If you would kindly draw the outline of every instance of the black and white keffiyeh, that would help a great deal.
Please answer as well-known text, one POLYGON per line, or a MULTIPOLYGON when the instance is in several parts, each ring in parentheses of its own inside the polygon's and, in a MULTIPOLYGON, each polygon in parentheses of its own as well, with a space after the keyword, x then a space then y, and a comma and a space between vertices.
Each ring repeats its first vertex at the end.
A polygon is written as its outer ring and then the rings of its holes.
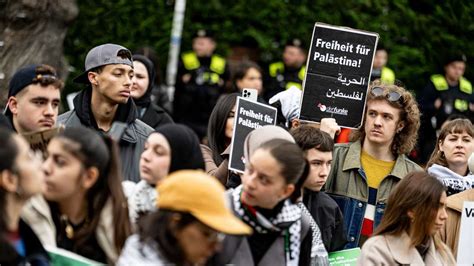
POLYGON ((302 214, 307 216, 310 222, 310 226, 312 230, 312 235, 311 256, 311 265, 329 265, 328 254, 324 246, 320 229, 315 221, 309 211, 303 203, 304 202, 299 202, 298 205, 302 211, 302 214))
POLYGON ((448 168, 437 164, 433 164, 432 166, 427 169, 428 173, 434 176, 444 184, 447 188, 447 194, 448 196, 470 189, 474 188, 474 175, 470 174, 465 176, 462 176, 454 172, 448 168))
POLYGON ((268 219, 261 214, 254 208, 241 202, 242 185, 232 191, 232 198, 234 210, 241 219, 252 227, 257 232, 263 234, 271 232, 281 232, 285 234, 285 247, 286 261, 288 266, 298 265, 300 252, 301 241, 301 227, 302 229, 301 218, 302 213, 298 205, 294 204, 289 200, 285 200, 281 211, 273 218, 268 219))
POLYGON ((157 193, 156 188, 147 183, 145 180, 141 180, 141 181, 135 184, 127 181, 122 184, 124 189, 125 194, 128 199, 129 213, 131 220, 134 224, 140 215, 155 211, 156 209, 157 193))

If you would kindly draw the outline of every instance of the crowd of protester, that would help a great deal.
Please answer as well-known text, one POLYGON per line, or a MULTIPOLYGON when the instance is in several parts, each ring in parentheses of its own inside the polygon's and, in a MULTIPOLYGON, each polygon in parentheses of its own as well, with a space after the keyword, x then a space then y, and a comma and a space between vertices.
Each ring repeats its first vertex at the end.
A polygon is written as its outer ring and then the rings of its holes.
POLYGON ((432 77, 425 91, 428 95, 415 95, 396 80, 394 71, 386 67, 388 51, 380 46, 377 52, 361 128, 352 130, 350 142, 336 143, 344 131, 334 118, 324 118, 319 123, 298 120, 306 60, 302 42, 294 38, 285 46, 281 62, 270 63, 267 72, 254 62, 246 60, 231 67, 225 58, 214 53, 217 43, 210 32, 202 30, 195 34, 192 51, 183 53, 180 60, 174 102, 167 102, 156 83, 156 60, 146 53, 133 55, 127 48, 116 44, 105 44, 94 47, 86 54, 84 72, 73 80, 83 87, 74 99, 74 109, 59 115, 60 96, 64 84, 53 67, 44 64, 30 65, 17 70, 10 80, 6 110, 0 121, 0 265, 48 265, 52 262, 46 247, 58 247, 100 263, 129 265, 328 265, 330 252, 361 247, 360 265, 411 264, 454 265, 459 243, 459 225, 463 202, 474 200, 474 169, 467 167, 474 151, 473 98, 472 86, 463 76, 466 60, 462 57, 450 58, 445 65, 446 74, 432 77), (242 174, 228 169, 234 130, 237 99, 245 88, 256 89, 258 102, 276 107, 278 112, 276 125, 257 128, 248 134, 243 145, 245 170, 242 174), (51 131, 55 132, 42 151, 29 145, 25 137, 51 131), (421 148, 422 152, 432 154, 425 162, 415 155, 421 148), (427 145, 429 136, 436 137, 431 146, 427 145))

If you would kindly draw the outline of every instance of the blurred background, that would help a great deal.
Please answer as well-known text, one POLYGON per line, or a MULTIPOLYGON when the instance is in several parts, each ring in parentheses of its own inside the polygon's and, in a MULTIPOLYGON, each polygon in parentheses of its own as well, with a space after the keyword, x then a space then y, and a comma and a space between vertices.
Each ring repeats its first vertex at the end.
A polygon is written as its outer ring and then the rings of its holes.
MULTIPOLYGON (((192 35, 201 28, 213 31, 217 42, 217 52, 227 58, 231 66, 242 59, 251 59, 257 62, 265 69, 270 62, 280 59, 285 42, 292 38, 300 38, 308 50, 314 23, 319 22, 376 32, 381 36, 379 42, 389 51, 388 66, 396 72, 397 78, 404 82, 415 93, 426 85, 432 73, 443 73, 442 64, 445 53, 454 51, 467 55, 466 77, 474 81, 474 72, 469 66, 474 54, 474 25, 472 17, 474 13, 474 1, 384 0, 356 0, 352 1, 332 0, 277 0, 229 1, 209 0, 205 1, 187 1, 181 43, 181 51, 191 50, 192 35)), ((0 0, 0 86, 2 94, 6 93, 10 76, 18 67, 30 63, 46 63, 59 68, 66 83, 64 95, 82 88, 70 80, 82 72, 87 51, 96 45, 110 42, 124 45, 133 52, 142 47, 151 47, 156 51, 160 64, 161 74, 164 78, 168 57, 175 0, 119 0, 115 1, 101 0, 0 0)), ((5 102, 4 95, 0 98, 2 106, 5 102)))

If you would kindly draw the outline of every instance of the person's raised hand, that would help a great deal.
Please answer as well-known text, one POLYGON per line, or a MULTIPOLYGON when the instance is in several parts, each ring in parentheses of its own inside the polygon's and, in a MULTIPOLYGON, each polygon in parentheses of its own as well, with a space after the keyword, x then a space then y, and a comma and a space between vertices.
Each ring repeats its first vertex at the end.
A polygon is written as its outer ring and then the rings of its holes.
POLYGON ((341 130, 340 126, 339 126, 334 118, 322 118, 320 124, 320 130, 325 132, 329 134, 333 139, 337 133, 338 134, 339 134, 341 130))

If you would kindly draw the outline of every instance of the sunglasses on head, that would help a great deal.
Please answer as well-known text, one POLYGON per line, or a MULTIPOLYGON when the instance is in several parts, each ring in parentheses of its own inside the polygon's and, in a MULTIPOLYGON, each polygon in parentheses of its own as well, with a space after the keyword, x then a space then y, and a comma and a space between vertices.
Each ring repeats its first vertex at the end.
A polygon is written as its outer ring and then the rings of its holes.
POLYGON ((55 75, 47 74, 37 74, 36 77, 31 80, 35 83, 39 83, 44 86, 47 85, 51 84, 55 82, 56 82, 57 78, 55 75))
MULTIPOLYGON (((390 91, 386 96, 387 100, 391 102, 396 102, 400 100, 401 98, 401 94, 395 91, 390 91)), ((385 95, 384 94, 384 89, 380 87, 375 87, 371 89, 371 94, 376 97, 385 95)))

